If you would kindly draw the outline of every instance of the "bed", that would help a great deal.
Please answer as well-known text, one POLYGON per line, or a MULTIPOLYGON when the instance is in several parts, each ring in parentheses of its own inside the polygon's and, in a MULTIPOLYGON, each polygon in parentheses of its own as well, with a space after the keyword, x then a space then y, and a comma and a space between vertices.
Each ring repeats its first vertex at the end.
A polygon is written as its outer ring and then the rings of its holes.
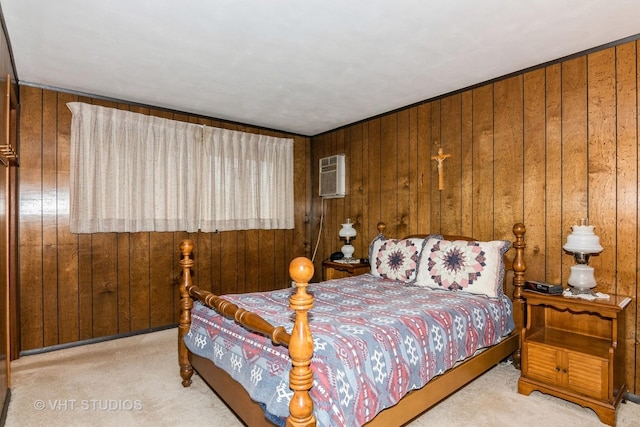
POLYGON ((498 363, 510 357, 518 368, 520 361, 520 336, 524 314, 524 224, 513 225, 514 242, 501 241, 483 242, 462 236, 412 235, 397 240, 384 237, 385 223, 379 223, 379 234, 370 244, 371 272, 360 276, 313 283, 313 263, 302 257, 292 260, 289 271, 296 287, 268 292, 219 296, 200 289, 191 282, 194 245, 189 239, 181 242, 180 319, 178 330, 178 356, 183 387, 189 387, 194 370, 245 424, 252 426, 306 426, 351 425, 388 426, 405 424, 498 363), (472 259, 461 274, 451 260, 472 259))

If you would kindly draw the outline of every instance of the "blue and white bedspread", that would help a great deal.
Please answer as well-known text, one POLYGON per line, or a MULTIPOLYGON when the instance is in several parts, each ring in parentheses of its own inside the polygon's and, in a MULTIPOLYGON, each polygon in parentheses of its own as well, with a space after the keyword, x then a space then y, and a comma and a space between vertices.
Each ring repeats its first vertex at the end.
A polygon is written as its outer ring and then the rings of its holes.
MULTIPOLYGON (((314 385, 310 391, 318 426, 359 426, 370 420, 380 411, 395 404, 409 391, 421 388, 433 377, 442 373, 480 349, 497 343, 514 329, 511 301, 505 296, 495 299, 458 292, 428 290, 366 275, 309 285, 308 290, 316 299, 309 316, 314 342, 314 353, 311 366, 314 373, 314 385)), ((186 344, 191 352, 210 359, 243 385, 253 399, 262 404, 274 417, 287 417, 289 401, 292 395, 288 385, 291 364, 286 346, 273 346, 269 338, 247 332, 233 322, 198 303, 193 307, 191 330, 185 338, 186 344)), ((264 293, 225 295, 226 299, 245 309, 256 312, 273 325, 283 325, 289 333, 293 326, 293 313, 287 303, 293 288, 264 293)))

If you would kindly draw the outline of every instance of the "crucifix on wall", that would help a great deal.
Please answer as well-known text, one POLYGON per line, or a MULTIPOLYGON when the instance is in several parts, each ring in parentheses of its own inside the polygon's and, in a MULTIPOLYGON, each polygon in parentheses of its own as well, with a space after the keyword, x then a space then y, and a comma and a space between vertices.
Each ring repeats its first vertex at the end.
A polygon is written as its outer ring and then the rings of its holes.
POLYGON ((437 161, 437 166, 439 178, 439 190, 443 190, 443 161, 447 158, 451 157, 451 154, 444 154, 442 148, 438 148, 438 155, 436 156, 432 156, 431 159, 437 161))

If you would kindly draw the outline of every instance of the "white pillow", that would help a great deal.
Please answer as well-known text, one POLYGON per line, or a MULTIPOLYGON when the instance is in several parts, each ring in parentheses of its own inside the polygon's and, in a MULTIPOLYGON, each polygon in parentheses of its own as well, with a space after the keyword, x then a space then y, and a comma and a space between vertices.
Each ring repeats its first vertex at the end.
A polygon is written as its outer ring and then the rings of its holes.
POLYGON ((456 240, 451 241, 436 239, 429 239, 426 243, 419 263, 415 285, 435 289, 441 289, 453 291, 464 291, 469 293, 486 295, 490 297, 497 297, 503 294, 503 282, 505 270, 503 255, 510 248, 511 242, 502 240, 485 242, 456 240))

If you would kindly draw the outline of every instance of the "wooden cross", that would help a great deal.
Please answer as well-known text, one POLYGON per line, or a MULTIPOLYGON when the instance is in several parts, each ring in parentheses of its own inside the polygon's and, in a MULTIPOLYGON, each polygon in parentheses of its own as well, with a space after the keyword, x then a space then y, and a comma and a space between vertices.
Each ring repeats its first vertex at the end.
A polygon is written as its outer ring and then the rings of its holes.
POLYGON ((432 156, 431 159, 437 161, 437 165, 439 177, 439 190, 443 190, 443 161, 447 158, 451 157, 451 154, 443 154, 443 149, 439 147, 438 151, 438 155, 436 156, 432 156))

